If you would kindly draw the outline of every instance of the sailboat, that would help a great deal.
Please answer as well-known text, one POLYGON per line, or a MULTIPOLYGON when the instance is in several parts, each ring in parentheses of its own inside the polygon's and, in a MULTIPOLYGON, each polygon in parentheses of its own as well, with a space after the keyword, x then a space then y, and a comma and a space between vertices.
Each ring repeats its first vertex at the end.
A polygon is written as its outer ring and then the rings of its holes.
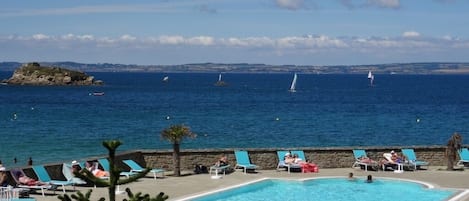
POLYGON ((289 91, 292 92, 296 92, 296 86, 297 78, 297 74, 295 73, 291 84, 290 89, 289 91))
POLYGON ((373 86, 374 76, 370 70, 368 73, 368 78, 370 81, 370 85, 373 86))
POLYGON ((162 80, 162 82, 168 82, 169 81, 169 77, 167 76, 165 76, 162 80))
POLYGON ((218 77, 218 81, 213 85, 218 86, 225 86, 228 84, 226 82, 222 80, 222 74, 220 73, 218 77))

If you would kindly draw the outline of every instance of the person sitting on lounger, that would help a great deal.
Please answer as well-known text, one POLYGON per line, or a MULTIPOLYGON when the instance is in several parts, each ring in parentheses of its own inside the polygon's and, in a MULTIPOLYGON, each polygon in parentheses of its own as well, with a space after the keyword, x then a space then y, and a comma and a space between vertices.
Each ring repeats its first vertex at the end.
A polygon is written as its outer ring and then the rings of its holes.
POLYGON ((222 154, 218 161, 217 161, 215 165, 219 167, 228 165, 227 156, 226 158, 225 154, 222 154))
POLYGON ((405 159, 403 156, 399 156, 397 153, 392 150, 391 153, 391 160, 395 163, 402 163, 406 160, 405 159))
POLYGON ((287 164, 292 164, 296 163, 295 158, 291 156, 292 155, 288 152, 287 152, 284 157, 284 163, 287 164))
POLYGON ((98 168, 98 163, 89 161, 87 161, 85 165, 87 170, 91 172, 95 177, 108 177, 110 175, 109 172, 102 170, 98 168))

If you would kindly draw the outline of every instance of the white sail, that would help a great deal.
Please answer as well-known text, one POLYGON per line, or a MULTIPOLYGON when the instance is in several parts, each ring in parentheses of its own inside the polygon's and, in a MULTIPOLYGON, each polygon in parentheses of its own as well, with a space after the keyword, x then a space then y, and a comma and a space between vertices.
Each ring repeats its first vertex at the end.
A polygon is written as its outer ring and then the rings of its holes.
POLYGON ((370 85, 373 85, 374 77, 374 76, 370 70, 368 73, 368 78, 370 81, 370 85))
POLYGON ((225 86, 228 84, 226 82, 222 80, 222 74, 220 73, 218 77, 218 80, 215 84, 215 86, 225 86))
POLYGON ((169 81, 169 77, 167 76, 165 76, 162 81, 164 82, 168 82, 169 81))
POLYGON ((292 92, 296 92, 296 86, 297 78, 297 74, 295 73, 292 81, 291 86, 289 91, 292 92))

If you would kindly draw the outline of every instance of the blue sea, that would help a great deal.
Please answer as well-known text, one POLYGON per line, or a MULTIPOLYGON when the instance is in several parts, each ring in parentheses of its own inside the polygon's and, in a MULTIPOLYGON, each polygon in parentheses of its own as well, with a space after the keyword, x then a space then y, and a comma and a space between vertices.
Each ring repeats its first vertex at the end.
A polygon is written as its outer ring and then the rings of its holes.
MULTIPOLYGON (((119 151, 138 149, 171 149, 171 143, 160 139, 160 131, 174 124, 185 124, 198 135, 196 139, 184 139, 181 148, 261 148, 346 146, 431 145, 445 145, 449 137, 456 131, 462 133, 465 143, 469 137, 469 75, 375 75, 374 85, 370 86, 367 75, 351 75, 299 74, 296 94, 288 91, 294 74, 243 74, 225 73, 222 78, 229 84, 224 87, 214 86, 219 74, 206 73, 88 73, 105 82, 105 86, 0 86, 0 158, 6 166, 13 166, 13 159, 17 157, 18 165, 24 165, 30 156, 35 163, 63 162, 98 155, 107 154, 107 150, 101 145, 103 140, 118 139, 124 142, 119 151), (94 91, 104 92, 105 96, 89 96, 94 91), (168 84, 161 81, 167 74, 169 78, 168 84)), ((0 72, 0 80, 11 76, 12 72, 0 72)))

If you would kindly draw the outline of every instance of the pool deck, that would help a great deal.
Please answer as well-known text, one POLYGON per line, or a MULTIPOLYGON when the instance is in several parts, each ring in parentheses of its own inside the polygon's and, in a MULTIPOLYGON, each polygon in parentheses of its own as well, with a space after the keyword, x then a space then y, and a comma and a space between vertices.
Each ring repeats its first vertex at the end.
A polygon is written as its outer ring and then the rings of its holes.
MULTIPOLYGON (((469 170, 461 171, 450 171, 438 170, 446 167, 436 167, 432 166, 427 170, 420 170, 415 172, 409 171, 402 173, 395 173, 391 171, 369 171, 365 172, 363 170, 348 168, 320 169, 319 173, 289 173, 285 171, 267 170, 260 170, 255 173, 251 173, 245 174, 239 169, 232 173, 226 175, 220 179, 212 179, 209 174, 197 174, 178 177, 168 176, 154 180, 149 173, 148 178, 143 178, 136 182, 129 184, 120 186, 120 190, 123 190, 129 186, 134 193, 138 192, 147 193, 154 197, 161 191, 170 196, 168 200, 180 200, 186 197, 208 192, 264 178, 277 178, 300 179, 321 177, 336 176, 346 177, 349 172, 353 172, 356 177, 365 177, 370 174, 376 179, 384 178, 396 178, 412 180, 416 180, 434 185, 435 187, 448 188, 453 188, 461 190, 469 190, 469 170)), ((81 190, 84 194, 89 189, 93 190, 91 200, 97 200, 101 197, 105 197, 108 201, 107 188, 97 187, 99 188, 87 187, 76 187, 76 190, 81 190)), ((42 201, 59 200, 56 195, 62 193, 60 187, 54 194, 49 190, 44 198, 39 194, 30 194, 38 201, 42 201)), ((122 195, 116 195, 116 200, 121 200, 128 197, 124 194, 122 195)), ((457 200, 469 200, 469 193, 457 200)), ((68 193, 73 193, 72 186, 66 186, 68 193)))

